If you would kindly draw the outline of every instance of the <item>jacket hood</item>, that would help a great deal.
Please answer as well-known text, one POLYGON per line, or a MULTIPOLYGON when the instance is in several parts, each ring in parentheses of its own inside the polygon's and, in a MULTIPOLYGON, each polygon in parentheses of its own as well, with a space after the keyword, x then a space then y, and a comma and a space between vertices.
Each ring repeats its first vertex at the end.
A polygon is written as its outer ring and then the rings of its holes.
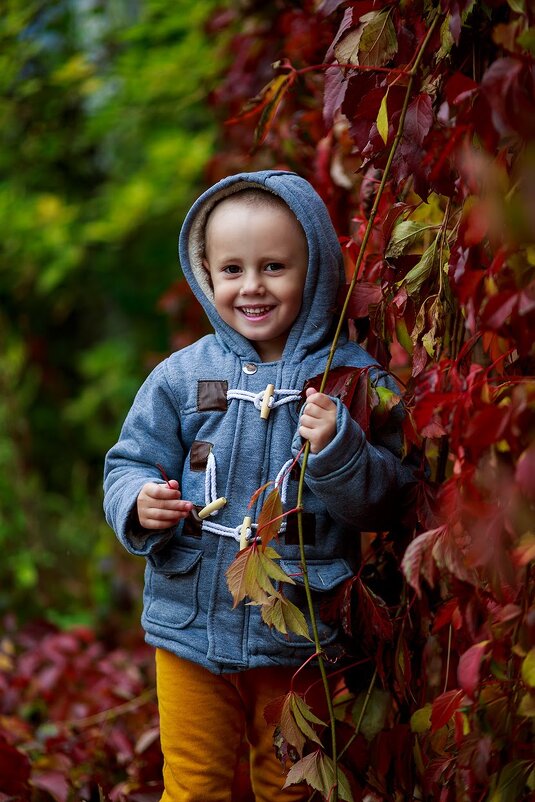
POLYGON ((325 204, 309 182, 292 172, 271 170, 249 173, 241 173, 225 178, 203 193, 193 205, 186 217, 179 236, 179 256, 183 272, 192 290, 204 309, 219 339, 240 357, 258 362, 258 356, 253 344, 223 321, 215 308, 212 290, 202 263, 204 252, 204 233, 207 216, 215 205, 224 198, 243 189, 255 187, 271 192, 280 197, 292 211, 304 230, 308 246, 308 267, 301 309, 290 331, 282 358, 302 359, 306 354, 326 344, 333 321, 339 287, 345 282, 342 252, 325 204))

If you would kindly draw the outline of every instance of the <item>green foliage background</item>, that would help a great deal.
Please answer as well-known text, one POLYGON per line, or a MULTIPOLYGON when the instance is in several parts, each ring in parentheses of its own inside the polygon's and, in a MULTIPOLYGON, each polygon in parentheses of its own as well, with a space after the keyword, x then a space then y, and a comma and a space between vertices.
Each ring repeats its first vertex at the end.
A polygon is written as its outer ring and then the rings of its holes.
POLYGON ((102 460, 143 376, 168 349, 169 324, 157 301, 177 275, 176 237, 182 216, 203 183, 202 170, 213 151, 215 127, 204 102, 220 60, 206 31, 215 1, 100 0, 8 0, 0 18, 0 380, 0 618, 13 611, 21 621, 39 615, 60 623, 101 618, 137 607, 127 573, 139 570, 134 560, 124 561, 100 512, 102 460))

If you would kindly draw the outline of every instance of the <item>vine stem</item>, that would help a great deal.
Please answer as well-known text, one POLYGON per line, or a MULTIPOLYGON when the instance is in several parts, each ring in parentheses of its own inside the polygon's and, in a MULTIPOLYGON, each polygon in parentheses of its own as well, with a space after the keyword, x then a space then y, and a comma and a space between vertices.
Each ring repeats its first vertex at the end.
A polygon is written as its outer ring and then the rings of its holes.
POLYGON ((133 699, 121 704, 84 718, 74 719, 70 719, 62 722, 63 726, 75 729, 82 729, 86 727, 102 724, 134 711, 143 706, 156 697, 156 692, 155 688, 149 688, 133 699))
MULTIPOLYGON (((409 79, 395 137, 393 141, 360 247, 353 273, 339 318, 318 392, 324 391, 334 357, 345 321, 348 307, 354 289, 377 212, 390 172, 392 162, 403 133, 404 124, 415 78, 423 55, 439 18, 436 13, 420 46, 411 69, 408 74, 409 79)), ((297 514, 300 556, 303 573, 303 579, 320 673, 322 679, 329 716, 331 739, 331 756, 334 767, 334 784, 332 790, 331 802, 338 802, 338 764, 336 734, 336 723, 323 652, 320 642, 309 579, 305 554, 302 512, 304 488, 304 479, 310 451, 310 442, 307 440, 303 453, 296 506, 298 510, 297 514)))

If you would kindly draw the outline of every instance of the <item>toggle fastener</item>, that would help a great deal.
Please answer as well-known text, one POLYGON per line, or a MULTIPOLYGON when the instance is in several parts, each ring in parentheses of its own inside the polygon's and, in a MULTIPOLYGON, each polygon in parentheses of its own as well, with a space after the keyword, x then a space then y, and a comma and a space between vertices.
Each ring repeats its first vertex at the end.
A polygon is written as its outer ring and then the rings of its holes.
POLYGON ((208 517, 211 513, 220 509, 227 504, 227 499, 224 497, 220 497, 215 500, 201 509, 198 513, 198 518, 202 520, 208 517))
POLYGON ((249 516, 245 516, 240 530, 240 539, 239 543, 240 547, 240 551, 244 549, 248 545, 248 541, 251 531, 252 518, 249 516))
POLYGON ((269 416, 273 403, 274 395, 275 388, 273 384, 268 384, 264 393, 261 406, 260 415, 261 419, 267 420, 269 416))

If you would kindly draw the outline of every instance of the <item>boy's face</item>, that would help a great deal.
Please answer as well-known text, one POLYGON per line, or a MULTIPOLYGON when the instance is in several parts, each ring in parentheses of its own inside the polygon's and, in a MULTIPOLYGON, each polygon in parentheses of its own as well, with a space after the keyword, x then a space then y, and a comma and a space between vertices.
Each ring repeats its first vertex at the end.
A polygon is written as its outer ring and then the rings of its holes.
POLYGON ((288 333, 300 310, 308 263, 308 248, 303 230, 291 211, 283 207, 260 203, 251 203, 237 198, 223 201, 212 212, 206 228, 206 257, 203 263, 210 275, 214 293, 215 306, 221 318, 234 329, 251 341, 264 362, 277 360, 281 357, 288 333))

